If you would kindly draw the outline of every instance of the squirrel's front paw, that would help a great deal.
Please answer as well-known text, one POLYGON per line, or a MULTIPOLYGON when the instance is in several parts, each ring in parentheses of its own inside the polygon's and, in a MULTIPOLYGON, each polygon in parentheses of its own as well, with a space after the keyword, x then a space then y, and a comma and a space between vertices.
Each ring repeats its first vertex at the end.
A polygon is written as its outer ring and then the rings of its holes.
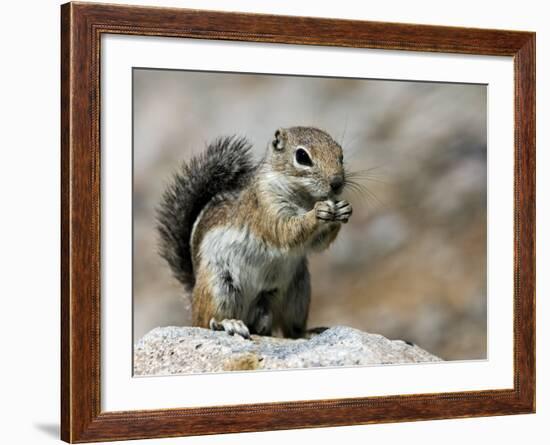
POLYGON ((316 217, 318 220, 327 222, 334 221, 335 217, 334 208, 334 203, 328 200, 326 201, 320 201, 316 202, 314 208, 316 217))
POLYGON ((352 207, 350 203, 344 200, 341 200, 334 205, 334 220, 344 223, 347 223, 352 213, 352 207))
POLYGON ((242 320, 234 319, 225 319, 219 322, 212 318, 209 323, 210 329, 215 330, 222 330, 226 332, 230 335, 237 334, 246 339, 250 339, 250 333, 248 328, 242 320))

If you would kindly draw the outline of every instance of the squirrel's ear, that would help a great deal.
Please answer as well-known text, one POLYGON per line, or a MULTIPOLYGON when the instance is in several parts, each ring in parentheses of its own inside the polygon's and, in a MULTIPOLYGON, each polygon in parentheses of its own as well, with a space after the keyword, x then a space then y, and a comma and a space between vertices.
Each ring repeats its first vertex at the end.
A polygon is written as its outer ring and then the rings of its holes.
POLYGON ((286 140, 285 130, 280 128, 275 132, 273 142, 272 140, 272 145, 274 149, 280 151, 284 149, 286 140))

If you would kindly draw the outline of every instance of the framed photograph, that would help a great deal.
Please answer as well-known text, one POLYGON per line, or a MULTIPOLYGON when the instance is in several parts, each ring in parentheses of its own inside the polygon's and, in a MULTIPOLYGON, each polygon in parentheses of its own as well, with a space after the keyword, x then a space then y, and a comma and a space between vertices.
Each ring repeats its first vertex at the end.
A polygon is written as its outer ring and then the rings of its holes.
POLYGON ((535 33, 525 32, 68 2, 61 7, 62 316, 61 437, 71 443, 527 413, 535 412, 535 33))

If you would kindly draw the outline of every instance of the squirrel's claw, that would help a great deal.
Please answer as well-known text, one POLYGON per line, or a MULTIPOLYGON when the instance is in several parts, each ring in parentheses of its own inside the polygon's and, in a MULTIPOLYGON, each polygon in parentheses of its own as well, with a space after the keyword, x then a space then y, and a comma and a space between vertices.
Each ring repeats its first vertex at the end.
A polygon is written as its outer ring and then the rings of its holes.
POLYGON ((335 216, 334 218, 335 220, 343 223, 347 223, 349 219, 352 214, 353 209, 350 203, 344 200, 343 200, 336 203, 334 212, 335 216))
POLYGON ((330 201, 318 201, 315 205, 315 214, 317 219, 323 221, 334 221, 334 204, 330 201))
POLYGON ((212 318, 209 323, 210 329, 219 331, 222 330, 226 332, 230 335, 237 334, 246 339, 250 339, 250 333, 248 328, 242 320, 234 319, 225 319, 219 322, 212 318))
POLYGON ((352 207, 350 203, 344 200, 339 201, 335 203, 327 200, 328 201, 320 201, 315 204, 315 210, 317 219, 323 221, 328 222, 332 221, 344 223, 347 223, 352 213, 352 207))

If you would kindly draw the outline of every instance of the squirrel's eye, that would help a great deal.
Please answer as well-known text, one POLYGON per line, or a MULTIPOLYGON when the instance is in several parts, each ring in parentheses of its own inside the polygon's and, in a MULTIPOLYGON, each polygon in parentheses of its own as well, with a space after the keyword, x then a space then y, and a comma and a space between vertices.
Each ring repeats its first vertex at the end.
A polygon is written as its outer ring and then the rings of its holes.
POLYGON ((296 162, 301 165, 307 166, 311 166, 314 164, 313 163, 309 155, 304 149, 300 148, 298 149, 297 149, 295 154, 296 162))

